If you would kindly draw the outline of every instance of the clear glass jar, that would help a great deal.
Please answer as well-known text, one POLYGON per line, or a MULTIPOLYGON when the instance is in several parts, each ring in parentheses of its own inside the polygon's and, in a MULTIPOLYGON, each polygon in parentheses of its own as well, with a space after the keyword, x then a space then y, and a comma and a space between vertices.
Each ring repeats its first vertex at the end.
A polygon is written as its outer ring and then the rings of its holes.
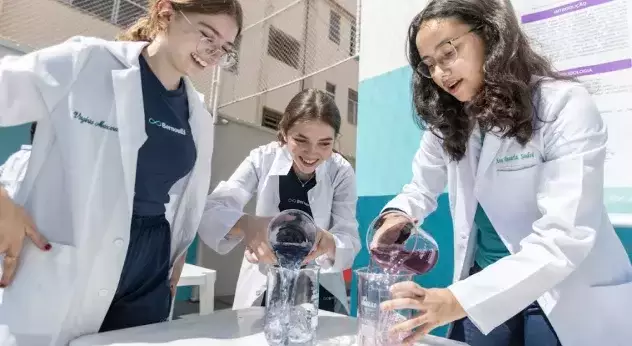
POLYGON ((287 268, 299 268, 305 258, 313 249, 317 235, 318 229, 314 220, 310 215, 300 210, 290 209, 280 213, 272 219, 268 227, 268 241, 276 256, 280 266, 287 268))
POLYGON ((264 333, 267 341, 271 346, 281 345, 302 344, 309 343, 314 340, 318 323, 319 281, 319 266, 308 266, 295 271, 277 266, 270 266, 267 275, 266 305, 265 314, 264 333))
POLYGON ((357 336, 358 346, 388 346, 400 344, 410 333, 401 333, 397 335, 390 335, 389 330, 395 325, 411 318, 412 314, 412 310, 380 311, 380 304, 392 298, 390 288, 393 284, 400 282, 409 281, 413 279, 413 273, 405 273, 393 274, 385 272, 381 269, 376 267, 365 267, 356 270, 358 290, 357 299, 357 311, 358 327, 357 336))

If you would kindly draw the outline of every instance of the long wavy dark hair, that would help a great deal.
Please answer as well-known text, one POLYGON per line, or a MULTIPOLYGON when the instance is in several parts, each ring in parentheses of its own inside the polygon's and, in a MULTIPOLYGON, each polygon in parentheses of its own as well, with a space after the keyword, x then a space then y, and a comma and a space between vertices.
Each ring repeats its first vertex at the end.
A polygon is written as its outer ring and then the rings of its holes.
POLYGON ((414 71, 412 79, 413 102, 417 114, 415 119, 422 129, 428 129, 442 140, 444 149, 452 160, 460 161, 464 156, 467 142, 474 124, 477 120, 482 131, 496 131, 504 137, 514 138, 524 146, 531 138, 540 120, 537 115, 537 91, 542 80, 533 81, 534 76, 548 77, 555 79, 571 79, 554 71, 549 61, 535 52, 530 46, 527 38, 520 28, 515 12, 507 0, 433 0, 412 21, 409 28, 407 50, 409 62, 414 71), (428 20, 453 18, 471 26, 485 44, 484 81, 483 87, 473 99, 464 104, 443 90, 430 79, 421 75, 416 68, 422 61, 416 46, 416 36, 422 24, 428 20))

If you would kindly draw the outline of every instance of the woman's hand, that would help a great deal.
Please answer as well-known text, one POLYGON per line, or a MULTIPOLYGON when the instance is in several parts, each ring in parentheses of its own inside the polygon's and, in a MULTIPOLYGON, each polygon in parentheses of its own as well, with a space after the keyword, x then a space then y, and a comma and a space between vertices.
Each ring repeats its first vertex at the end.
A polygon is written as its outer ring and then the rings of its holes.
POLYGON ((335 258, 336 249, 336 245, 335 240, 333 234, 327 231, 321 229, 317 232, 314 249, 310 252, 303 262, 304 265, 314 260, 322 255, 327 255, 328 258, 333 261, 335 258))
POLYGON ((262 217, 245 215, 237 222, 236 226, 240 229, 244 236, 244 240, 246 245, 245 258, 251 263, 276 264, 277 260, 275 255, 269 244, 267 229, 272 217, 262 217))
POLYGON ((23 208, 12 201, 4 189, 0 185, 0 254, 4 254, 2 278, 0 280, 0 287, 6 287, 12 282, 18 265, 19 257, 23 247, 24 238, 27 237, 40 249, 46 251, 50 250, 51 246, 47 240, 36 230, 35 224, 23 208))
POLYGON ((411 229, 417 221, 412 219, 402 212, 396 211, 387 211, 382 214, 376 225, 376 229, 370 244, 368 248, 373 249, 380 245, 403 244, 410 234, 411 229))
POLYGON ((442 288, 425 289, 413 282, 409 281, 395 284, 390 288, 392 299, 381 304, 381 309, 385 311, 404 309, 413 309, 419 311, 414 317, 393 327, 389 332, 398 333, 411 331, 413 333, 404 340, 404 344, 413 344, 435 328, 452 322, 465 317, 465 312, 450 290, 442 288))

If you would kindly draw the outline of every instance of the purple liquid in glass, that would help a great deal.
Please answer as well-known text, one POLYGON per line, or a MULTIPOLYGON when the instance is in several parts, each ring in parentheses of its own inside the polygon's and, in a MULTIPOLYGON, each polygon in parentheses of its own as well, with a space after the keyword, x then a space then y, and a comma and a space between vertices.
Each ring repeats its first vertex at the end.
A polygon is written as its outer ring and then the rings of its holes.
POLYGON ((390 245, 381 245, 370 250, 373 261, 385 270, 389 272, 394 272, 402 270, 418 275, 429 272, 436 264, 438 260, 438 250, 434 249, 411 251, 405 249, 403 245, 396 244, 390 245))

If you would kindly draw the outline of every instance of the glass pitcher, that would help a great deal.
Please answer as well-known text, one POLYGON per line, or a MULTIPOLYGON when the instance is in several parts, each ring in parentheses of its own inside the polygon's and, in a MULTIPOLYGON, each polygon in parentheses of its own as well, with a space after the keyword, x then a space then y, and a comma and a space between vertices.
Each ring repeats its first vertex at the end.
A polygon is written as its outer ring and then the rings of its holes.
POLYGON ((432 236, 419 227, 418 222, 400 210, 392 210, 381 214, 370 224, 366 237, 366 243, 369 249, 372 263, 377 265, 389 273, 409 272, 415 274, 423 274, 428 272, 437 264, 439 252, 438 245, 432 236))
POLYGON ((278 266, 270 266, 267 275, 266 306, 265 311, 264 333, 269 345, 274 346, 311 343, 315 338, 318 321, 319 285, 319 266, 312 265, 296 270, 289 269, 278 266))
POLYGON ((358 290, 357 299, 357 315, 358 323, 357 338, 358 346, 390 346, 400 344, 411 333, 407 332, 392 336, 389 331, 393 326, 411 318, 412 314, 412 310, 380 311, 380 304, 385 301, 392 299, 390 288, 392 285, 400 282, 410 281, 414 278, 412 273, 403 273, 395 274, 386 272, 377 267, 366 267, 356 270, 358 290))
POLYGON ((312 217, 308 214, 300 210, 294 209, 288 209, 275 216, 271 221, 268 227, 268 240, 277 258, 279 265, 286 268, 299 268, 303 260, 314 247, 318 228, 312 217))

